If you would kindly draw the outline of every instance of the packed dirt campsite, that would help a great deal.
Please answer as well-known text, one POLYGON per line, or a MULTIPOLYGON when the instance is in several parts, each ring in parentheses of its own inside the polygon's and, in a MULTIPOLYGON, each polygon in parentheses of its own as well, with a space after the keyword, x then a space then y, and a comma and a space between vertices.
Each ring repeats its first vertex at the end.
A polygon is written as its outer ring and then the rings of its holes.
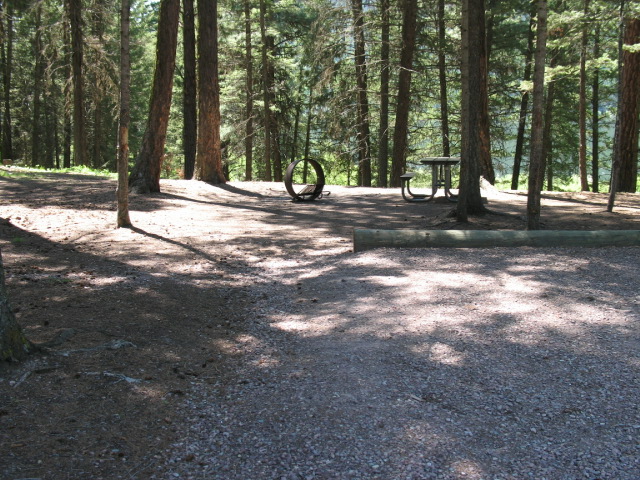
POLYGON ((639 480, 640 472, 640 198, 638 191, 638 124, 640 104, 640 3, 626 0, 500 1, 216 0, 24 1, 0 2, 0 480, 639 480))
MULTIPOLYGON (((11 305, 28 338, 44 349, 18 364, 3 364, 0 371, 0 476, 4 479, 484 479, 640 479, 639 343, 640 253, 637 247, 380 248, 353 253, 353 229, 523 230, 527 196, 517 191, 482 190, 492 214, 472 218, 463 226, 448 215, 453 204, 438 197, 427 203, 405 203, 399 190, 325 185, 325 195, 312 202, 293 202, 282 183, 238 182, 217 186, 195 181, 162 180, 162 194, 130 196, 133 229, 115 228, 115 181, 109 178, 28 171, 5 166, 0 177, 0 241, 11 305)), ((639 230, 640 196, 620 193, 614 213, 607 213, 604 193, 542 193, 542 222, 546 230, 639 230)))

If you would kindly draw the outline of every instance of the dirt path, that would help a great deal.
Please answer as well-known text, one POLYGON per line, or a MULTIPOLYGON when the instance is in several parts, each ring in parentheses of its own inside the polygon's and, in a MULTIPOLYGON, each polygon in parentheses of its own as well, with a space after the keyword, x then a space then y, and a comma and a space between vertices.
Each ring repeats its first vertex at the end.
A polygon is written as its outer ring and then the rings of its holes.
MULTIPOLYGON (((32 340, 58 343, 45 355, 0 371, 0 438, 2 478, 319 478, 449 479, 468 478, 637 478, 640 474, 638 443, 638 287, 640 279, 638 249, 565 250, 508 249, 351 252, 351 228, 461 228, 448 215, 450 203, 406 204, 397 191, 327 186, 331 195, 313 203, 292 203, 281 184, 240 183, 218 188, 194 182, 163 182, 163 194, 132 198, 133 230, 114 230, 114 183, 108 180, 66 175, 47 175, 40 178, 0 178, 0 239, 14 310, 32 340)), ((615 215, 604 213, 605 196, 596 194, 552 194, 544 198, 543 221, 547 229, 638 229, 640 201, 636 195, 622 195, 615 215)), ((526 198, 514 192, 486 192, 491 209, 505 214, 480 217, 464 228, 522 229, 526 198)))

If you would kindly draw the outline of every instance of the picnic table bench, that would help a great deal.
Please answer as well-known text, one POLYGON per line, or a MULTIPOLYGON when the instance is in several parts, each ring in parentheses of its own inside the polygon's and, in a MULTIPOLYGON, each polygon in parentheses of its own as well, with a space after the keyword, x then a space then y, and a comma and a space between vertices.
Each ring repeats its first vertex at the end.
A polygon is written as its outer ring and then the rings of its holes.
POLYGON ((432 173, 431 190, 430 194, 415 193, 410 190, 410 181, 418 174, 414 172, 406 172, 400 176, 401 184, 401 190, 404 200, 408 202, 426 202, 432 200, 439 188, 443 188, 445 197, 450 201, 454 202, 457 201, 457 195, 451 192, 451 167, 460 163, 460 157, 426 157, 420 161, 421 164, 431 166, 432 173))

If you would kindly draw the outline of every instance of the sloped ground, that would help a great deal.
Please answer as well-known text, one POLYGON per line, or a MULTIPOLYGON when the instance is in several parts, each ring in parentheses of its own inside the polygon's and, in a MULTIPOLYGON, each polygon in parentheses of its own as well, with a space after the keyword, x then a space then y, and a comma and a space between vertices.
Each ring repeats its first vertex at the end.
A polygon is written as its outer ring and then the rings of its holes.
MULTIPOLYGON (((133 230, 115 229, 115 184, 109 180, 69 175, 0 178, 0 240, 13 308, 31 340, 51 346, 25 363, 0 367, 0 477, 56 479, 179 478, 455 479, 590 478, 632 479, 640 477, 638 318, 640 267, 638 248, 382 250, 352 254, 352 227, 522 229, 526 198, 516 192, 485 191, 491 209, 502 214, 473 218, 470 225, 458 225, 448 215, 450 203, 406 204, 396 190, 326 187, 331 194, 313 203, 292 203, 282 184, 238 183, 221 187, 181 181, 162 182, 163 194, 131 197, 133 230)), ((615 214, 605 213, 606 195, 587 194, 548 194, 543 201, 543 225, 549 229, 638 229, 640 197, 621 194, 615 214)))

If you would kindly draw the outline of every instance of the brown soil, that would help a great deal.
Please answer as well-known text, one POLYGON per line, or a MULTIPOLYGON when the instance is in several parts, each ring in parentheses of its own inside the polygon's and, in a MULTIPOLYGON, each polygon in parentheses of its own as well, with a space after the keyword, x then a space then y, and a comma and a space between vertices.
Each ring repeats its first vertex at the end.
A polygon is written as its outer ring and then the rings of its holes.
MULTIPOLYGON (((221 187, 186 181, 163 181, 161 194, 131 197, 131 216, 135 229, 115 229, 115 182, 95 177, 53 174, 31 174, 21 177, 0 177, 0 241, 12 307, 31 341, 48 346, 24 363, 0 365, 0 478, 12 479, 149 478, 160 470, 166 453, 183 435, 180 405, 195 387, 231 380, 243 359, 242 338, 256 302, 254 283, 266 281, 261 275, 263 262, 277 260, 313 267, 315 258, 350 254, 352 228, 523 229, 526 197, 520 192, 485 191, 492 212, 461 225, 448 215, 453 205, 440 199, 428 204, 407 204, 398 191, 326 186, 330 194, 314 202, 292 202, 281 183, 235 183, 221 187)), ((549 193, 543 196, 542 222, 545 229, 586 230, 640 228, 640 195, 619 195, 615 213, 605 213, 607 195, 588 193, 549 193)))

